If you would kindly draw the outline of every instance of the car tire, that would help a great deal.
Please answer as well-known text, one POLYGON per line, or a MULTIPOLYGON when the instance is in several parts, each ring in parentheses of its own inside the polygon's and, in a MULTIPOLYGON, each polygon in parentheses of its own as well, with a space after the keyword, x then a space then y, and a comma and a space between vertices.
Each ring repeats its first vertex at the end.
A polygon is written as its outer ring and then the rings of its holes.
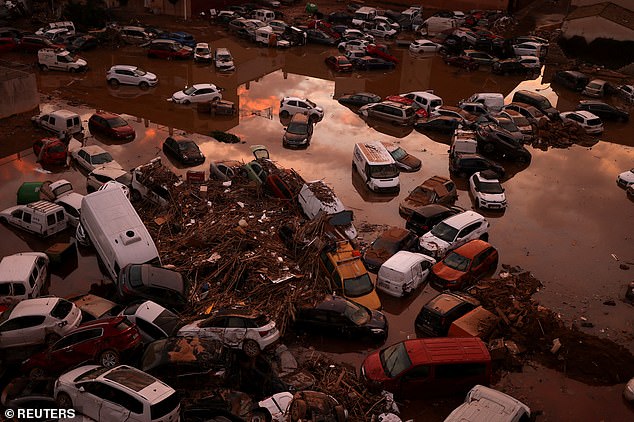
POLYGON ((189 100, 184 100, 181 104, 185 105, 186 106, 190 105, 191 104, 189 100))
POLYGON ((63 392, 59 392, 56 398, 56 402, 60 409, 72 409, 73 405, 72 400, 68 394, 63 392))
POLYGON ((29 378, 32 379, 38 379, 44 377, 45 373, 44 369, 41 367, 33 367, 29 372, 29 378))
POLYGON ((483 241, 488 242, 489 238, 489 237, 488 233, 485 233, 483 234, 478 238, 483 241))
POLYGON ((290 115, 290 113, 286 110, 284 110, 280 112, 280 117, 284 118, 288 118, 290 115))
POLYGON ((145 81, 141 81, 139 84, 139 88, 140 88, 144 90, 148 89, 149 88, 149 84, 145 81))
POLYGON ((116 351, 112 350, 104 350, 99 356, 98 363, 102 366, 111 368, 117 366, 119 363, 119 355, 116 351))
POLYGON ((108 80, 108 84, 114 87, 120 86, 118 85, 120 84, 119 81, 117 79, 111 78, 113 79, 108 80))
POLYGON ((40 65, 40 67, 41 71, 46 72, 49 70, 48 66, 44 65, 40 65))
POLYGON ((55 333, 49 333, 45 338, 45 344, 50 345, 51 345, 57 341, 61 338, 61 336, 55 333))
POLYGON ((256 341, 251 339, 246 339, 243 344, 242 347, 243 352, 249 357, 255 357, 259 355, 260 353, 260 347, 259 345, 256 341))

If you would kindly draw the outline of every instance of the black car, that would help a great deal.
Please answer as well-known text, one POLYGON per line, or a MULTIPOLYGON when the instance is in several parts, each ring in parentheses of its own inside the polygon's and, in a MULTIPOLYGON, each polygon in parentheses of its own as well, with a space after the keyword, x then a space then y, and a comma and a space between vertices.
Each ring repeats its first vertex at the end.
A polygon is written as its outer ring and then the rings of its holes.
POLYGON ((161 305, 175 309, 182 309, 187 303, 188 285, 179 272, 165 268, 153 266, 149 264, 128 264, 120 271, 116 285, 116 293, 118 297, 127 302, 135 301, 141 299, 154 301, 161 305))
POLYGON ((478 144, 478 150, 485 154, 516 161, 523 163, 529 163, 532 157, 529 151, 522 145, 521 141, 513 137, 512 134, 496 125, 492 124, 479 125, 476 131, 476 137, 478 144))
POLYGON ((170 155, 182 164, 191 165, 197 165, 202 163, 205 161, 205 157, 200 150, 198 146, 194 141, 187 139, 175 139, 171 137, 167 137, 163 144, 163 150, 166 155, 170 155))
POLYGON ((350 338, 362 338, 383 341, 388 337, 388 321, 381 312, 370 310, 361 305, 339 296, 327 295, 323 301, 312 307, 303 307, 298 310, 295 322, 297 329, 317 332, 328 335, 344 336, 350 338))
POLYGON ((375 94, 364 92, 359 92, 359 93, 344 95, 339 98, 338 101, 340 104, 348 106, 357 106, 359 107, 368 104, 381 102, 382 98, 375 94))
POLYGON ((504 168, 498 164, 478 154, 456 154, 449 160, 449 172, 460 177, 467 177, 476 172, 487 170, 492 170, 501 178, 504 176, 505 172, 504 168))
POLYGON ((457 206, 449 207, 438 204, 428 204, 414 209, 408 218, 405 227, 419 236, 421 236, 430 231, 436 224, 449 217, 455 215, 464 211, 465 210, 457 206))
POLYGON ((362 57, 355 61, 353 64, 357 69, 362 70, 372 70, 387 69, 391 69, 395 68, 396 64, 392 62, 380 58, 374 57, 362 57))
POLYGON ((452 133, 456 129, 462 124, 462 118, 454 116, 441 115, 441 116, 430 117, 430 118, 416 122, 414 126, 417 130, 424 131, 434 131, 446 133, 452 133))
POLYGON ((321 44, 329 45, 331 46, 336 44, 336 40, 325 33, 317 29, 306 29, 305 32, 306 32, 307 42, 321 44))
POLYGON ((283 146, 289 148, 299 148, 308 146, 312 137, 313 131, 313 121, 307 117, 309 116, 297 112, 291 119, 291 120, 287 127, 283 136, 283 146))
POLYGON ((66 49, 71 52, 86 51, 94 48, 98 46, 98 42, 97 38, 91 35, 80 35, 69 38, 66 42, 66 49))
POLYGON ((376 239, 372 243, 365 251, 362 258, 367 269, 371 272, 376 273, 384 262, 399 251, 403 250, 407 251, 416 252, 418 245, 418 238, 412 231, 398 227, 391 227, 385 231, 376 239))
POLYGON ((334 24, 347 24, 351 22, 353 17, 351 14, 344 12, 333 12, 328 15, 326 19, 329 23, 334 24))
POLYGON ((456 292, 448 293, 439 294, 424 305, 415 320, 415 327, 417 331, 425 337, 441 337, 446 336, 452 323, 480 305, 478 300, 465 294, 456 292))
POLYGON ((581 92, 590 81, 590 78, 586 75, 580 72, 576 71, 557 71, 552 79, 552 83, 558 84, 563 86, 574 91, 581 92))
POLYGON ((530 69, 526 67, 522 64, 516 59, 505 59, 493 63, 492 68, 492 73, 497 74, 501 74, 505 75, 512 74, 524 74, 528 73, 530 69))
POLYGON ((611 105, 601 101, 593 100, 582 100, 576 107, 577 110, 584 110, 592 113, 604 120, 629 121, 629 113, 625 110, 611 105))

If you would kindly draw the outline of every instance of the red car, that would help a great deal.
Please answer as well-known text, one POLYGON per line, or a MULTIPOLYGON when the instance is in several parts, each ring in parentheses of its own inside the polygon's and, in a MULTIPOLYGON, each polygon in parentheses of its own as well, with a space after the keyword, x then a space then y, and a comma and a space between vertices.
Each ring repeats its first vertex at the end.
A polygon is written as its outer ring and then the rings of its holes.
POLYGON ((7 52, 14 50, 17 46, 17 42, 14 38, 6 37, 0 37, 0 53, 7 52))
POLYGON ((36 52, 43 48, 65 48, 65 45, 55 44, 47 38, 42 36, 32 35, 28 35, 21 38, 17 46, 17 50, 28 52, 36 52))
POLYGON ((92 134, 99 133, 120 140, 133 140, 135 137, 135 130, 122 118, 117 114, 99 110, 91 116, 88 122, 89 129, 92 134))
POLYGON ((123 315, 111 318, 91 321, 81 325, 53 344, 46 350, 33 355, 22 364, 22 373, 28 373, 32 377, 39 377, 45 374, 58 374, 91 360, 105 367, 113 367, 119 364, 122 356, 134 354, 141 345, 141 337, 136 325, 130 322, 123 315))
POLYGON ((188 59, 193 56, 193 51, 190 47, 186 47, 173 40, 163 39, 158 39, 151 41, 148 51, 148 57, 151 58, 176 59, 188 59))
POLYGON ((332 25, 329 23, 322 20, 314 20, 308 22, 308 28, 313 28, 318 29, 325 33, 336 40, 341 39, 341 35, 332 29, 332 25))
POLYGON ((479 68, 479 64, 472 58, 467 56, 447 56, 444 60, 447 65, 455 66, 463 68, 469 70, 476 70, 479 68))
POLYGON ((33 151, 37 158, 37 161, 44 165, 66 165, 68 154, 68 145, 58 138, 44 138, 33 143, 33 151))
POLYGON ((325 59, 326 65, 336 71, 341 72, 351 72, 353 69, 352 63, 343 55, 336 56, 330 56, 325 59))
POLYGON ((371 56, 378 57, 396 64, 400 61, 396 57, 390 54, 386 45, 382 44, 369 44, 366 48, 366 52, 371 56))
POLYGON ((420 106, 414 100, 398 95, 393 95, 385 98, 386 101, 390 101, 399 103, 413 107, 416 111, 416 115, 419 117, 425 118, 429 116, 426 110, 420 106))
POLYGON ((471 284, 489 271, 497 269, 498 259, 498 252, 493 246, 482 240, 473 240, 451 252, 440 262, 439 262, 432 267, 432 272, 429 277, 431 286, 442 289, 457 290, 471 284))

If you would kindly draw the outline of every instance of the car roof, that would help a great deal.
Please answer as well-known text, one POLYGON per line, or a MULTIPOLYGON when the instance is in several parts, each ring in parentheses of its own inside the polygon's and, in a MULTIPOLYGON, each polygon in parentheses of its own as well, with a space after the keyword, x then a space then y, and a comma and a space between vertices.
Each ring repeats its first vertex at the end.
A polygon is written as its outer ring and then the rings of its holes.
POLYGON ((580 111, 575 111, 576 114, 579 115, 588 120, 598 118, 598 116, 597 116, 592 113, 588 111, 582 110, 578 110, 580 111))
POLYGON ((474 258, 478 254, 492 245, 484 241, 479 239, 475 239, 470 241, 463 245, 453 251, 454 252, 464 257, 469 258, 474 258))
POLYGON ((16 281, 28 279, 30 275, 32 266, 38 257, 42 257, 46 258, 46 255, 41 253, 20 253, 3 257, 0 263, 0 281, 16 281))
POLYGON ((57 110, 47 113, 42 113, 44 114, 55 115, 59 116, 63 118, 73 117, 77 116, 77 113, 68 110, 60 109, 61 110, 57 110))
POLYGON ((122 169, 116 167, 104 166, 100 166, 102 167, 97 167, 93 170, 92 170, 91 174, 96 174, 105 176, 116 179, 118 177, 124 174, 128 173, 128 172, 122 169))
POLYGON ((610 105, 602 101, 596 100, 581 100, 580 99, 579 104, 584 105, 608 105, 608 106, 610 105))
POLYGON ((230 316, 243 317, 241 318, 253 319, 262 316, 263 314, 253 309, 247 308, 222 308, 212 312, 209 317, 230 316))
POLYGON ((395 243, 403 239, 408 236, 411 232, 405 228, 397 227, 391 227, 379 235, 378 239, 379 238, 385 241, 389 241, 395 243))
POLYGON ((444 292, 439 294, 427 302, 424 306, 425 309, 428 309, 440 314, 446 314, 460 304, 466 302, 470 302, 475 305, 479 305, 479 301, 477 299, 460 292, 444 292))
POLYGON ((427 217, 439 214, 451 210, 448 207, 440 204, 428 204, 414 209, 413 212, 422 216, 427 217))
POLYGON ((48 297, 44 298, 25 299, 16 304, 11 313, 11 317, 13 318, 26 315, 37 315, 48 314, 52 309, 61 299, 58 297, 48 297))
POLYGON ((412 94, 416 95, 430 99, 442 99, 442 98, 432 93, 424 91, 412 91, 402 95, 412 94))
POLYGON ((443 221, 446 224, 457 228, 461 228, 469 224, 480 220, 485 221, 485 218, 480 214, 473 211, 467 211, 460 213, 453 216, 449 217, 443 221))
POLYGON ((203 43, 197 43, 195 47, 198 48, 209 48, 209 44, 207 43, 201 42, 203 43))
POLYGON ((208 88, 217 89, 217 86, 213 84, 209 83, 203 83, 201 84, 195 84, 191 86, 195 88, 196 89, 201 89, 208 88))
POLYGON ((133 71, 139 68, 137 66, 129 65, 113 65, 111 68, 111 70, 115 69, 124 70, 128 70, 133 71))
POLYGON ((465 338, 429 338, 405 340, 403 342, 413 365, 433 362, 437 364, 457 362, 464 362, 467 358, 470 361, 490 361, 490 357, 489 353, 481 339, 477 337, 465 338))
POLYGON ((102 117, 107 120, 115 118, 120 117, 118 114, 102 110, 98 110, 92 115, 94 116, 98 116, 102 117))
POLYGON ((119 388, 126 390, 134 396, 141 397, 147 400, 152 404, 157 403, 159 399, 175 391, 170 387, 154 377, 144 372, 132 367, 125 365, 121 365, 99 375, 97 379, 107 384, 115 385, 119 388))
POLYGON ((340 296, 326 295, 323 300, 314 306, 314 309, 325 310, 332 310, 338 312, 342 312, 346 307, 349 301, 340 296))
POLYGON ((147 320, 152 321, 159 315, 167 309, 162 306, 156 303, 148 300, 149 301, 142 302, 137 308, 134 314, 136 316, 142 317, 147 320))

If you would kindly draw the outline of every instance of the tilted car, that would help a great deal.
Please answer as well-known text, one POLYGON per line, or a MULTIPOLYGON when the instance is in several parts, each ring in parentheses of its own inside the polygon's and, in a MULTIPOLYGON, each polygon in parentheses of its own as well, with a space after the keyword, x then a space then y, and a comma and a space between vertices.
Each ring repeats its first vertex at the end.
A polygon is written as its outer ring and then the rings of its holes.
POLYGON ((368 104, 380 102, 383 101, 381 97, 375 94, 364 92, 359 92, 359 93, 343 95, 338 100, 339 103, 344 105, 351 106, 357 106, 359 107, 368 104))
POLYGON ((604 120, 629 121, 629 113, 626 109, 619 107, 597 100, 581 100, 577 106, 576 110, 589 112, 604 120))
POLYGON ((560 113, 560 117, 563 122, 572 122, 576 123, 584 129, 586 133, 591 134, 598 135, 604 132, 603 123, 599 117, 588 111, 581 110, 583 111, 576 111, 564 112, 560 113))
POLYGON ((407 219, 406 225, 405 227, 420 236, 421 236, 429 231, 438 223, 449 217, 465 211, 464 209, 456 206, 449 206, 438 204, 428 204, 413 209, 412 213, 407 219))
POLYGON ((400 250, 412 251, 416 251, 418 247, 418 237, 412 232, 406 229, 395 227, 391 227, 379 235, 364 252, 362 259, 367 269, 371 272, 376 273, 384 262, 400 250))
POLYGON ((420 237, 420 252, 438 259, 442 257, 452 250, 474 239, 488 240, 488 235, 489 223, 483 216, 473 211, 465 211, 465 212, 452 216, 439 223, 429 232, 420 237))
POLYGON ((399 205, 399 210, 400 214, 407 217, 411 214, 413 210, 424 205, 433 204, 452 205, 458 197, 455 183, 451 180, 445 177, 436 175, 431 177, 415 188, 408 195, 399 205))
POLYGON ((481 239, 472 240, 448 253, 444 259, 433 266, 429 279, 429 284, 441 290, 459 290, 471 285, 476 281, 487 273, 496 269, 498 262, 498 252, 493 246, 481 239))
POLYGON ((201 164, 205 161, 205 157, 200 150, 197 144, 192 139, 176 138, 170 136, 165 139, 162 147, 165 154, 171 156, 181 163, 187 165, 196 165, 201 164))
POLYGON ((185 323, 182 319, 172 312, 157 303, 149 301, 138 302, 125 308, 120 314, 128 319, 132 323, 136 325, 141 335, 143 343, 146 344, 158 340, 175 336, 178 331, 185 323))

